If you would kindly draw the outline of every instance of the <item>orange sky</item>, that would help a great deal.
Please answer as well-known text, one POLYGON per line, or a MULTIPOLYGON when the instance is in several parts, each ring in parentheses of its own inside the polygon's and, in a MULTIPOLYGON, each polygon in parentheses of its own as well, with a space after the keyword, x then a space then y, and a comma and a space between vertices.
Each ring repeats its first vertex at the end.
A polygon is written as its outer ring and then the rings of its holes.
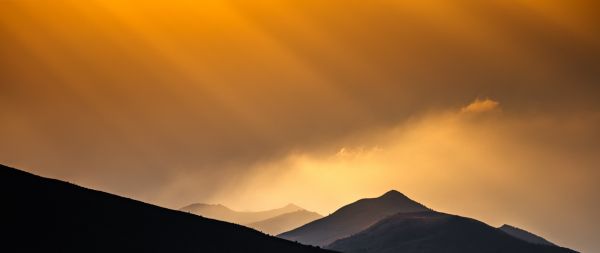
POLYGON ((357 198, 378 196, 392 187, 435 209, 473 217, 495 225, 507 223, 528 229, 562 245, 586 252, 600 251, 597 240, 599 201, 600 102, 598 86, 600 69, 600 5, 594 0, 429 1, 287 0, 128 1, 110 0, 3 0, 0 7, 0 163, 176 209, 191 202, 222 203, 238 209, 267 209, 291 202, 325 214, 357 198))

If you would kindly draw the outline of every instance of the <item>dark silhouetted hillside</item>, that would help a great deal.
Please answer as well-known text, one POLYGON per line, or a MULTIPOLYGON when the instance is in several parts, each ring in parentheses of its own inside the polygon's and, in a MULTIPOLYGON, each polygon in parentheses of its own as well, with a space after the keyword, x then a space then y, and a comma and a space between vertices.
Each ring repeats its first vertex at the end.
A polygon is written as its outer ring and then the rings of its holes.
POLYGON ((502 226, 499 229, 512 236, 531 243, 545 245, 550 245, 554 246, 556 245, 547 240, 539 236, 532 233, 519 228, 517 228, 506 224, 502 226))
POLYGON ((283 207, 275 209, 255 212, 247 212, 235 211, 227 207, 220 204, 212 205, 210 204, 196 203, 184 207, 179 210, 196 214, 205 217, 240 224, 247 224, 262 221, 268 219, 287 213, 298 211, 303 209, 293 204, 289 204, 283 207))
POLYGON ((401 193, 396 191, 390 191, 377 198, 362 199, 341 208, 330 215, 318 220, 312 222, 293 230, 279 235, 279 237, 293 241, 297 241, 304 244, 322 246, 328 245, 338 239, 346 237, 359 232, 367 228, 382 219, 394 214, 402 212, 409 212, 428 211, 428 208, 410 199, 401 193))
POLYGON ((167 209, 114 195, 81 187, 61 181, 41 177, 0 165, 0 196, 2 201, 1 226, 3 233, 0 246, 2 252, 175 252, 289 252, 306 253, 327 251, 268 236, 254 230, 242 226, 209 219, 186 213, 167 209))
POLYGON ((429 211, 414 213, 401 213, 387 218, 359 233, 344 239, 340 239, 328 246, 328 248, 348 253, 391 253, 395 252, 410 253, 478 253, 486 252, 493 253, 572 253, 576 251, 563 248, 529 243, 511 236, 500 230, 473 219, 429 211))
POLYGON ((293 212, 284 214, 265 220, 249 224, 247 226, 268 234, 275 235, 279 234, 286 231, 296 228, 313 221, 324 217, 315 212, 311 212, 306 210, 300 210, 293 212))

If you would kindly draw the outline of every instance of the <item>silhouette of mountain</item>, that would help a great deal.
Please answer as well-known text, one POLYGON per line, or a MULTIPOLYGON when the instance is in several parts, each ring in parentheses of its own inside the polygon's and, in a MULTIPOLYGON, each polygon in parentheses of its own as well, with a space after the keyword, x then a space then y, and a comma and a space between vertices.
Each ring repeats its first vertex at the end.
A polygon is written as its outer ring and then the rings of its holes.
POLYGON ((3 232, 1 249, 5 252, 258 252, 281 252, 314 253, 327 251, 268 236, 249 228, 160 207, 102 192, 88 189, 65 182, 41 177, 0 165, 0 197, 2 201, 2 214, 0 218, 3 232))
POLYGON ((184 207, 178 210, 188 212, 205 217, 229 222, 239 224, 247 224, 261 221, 287 213, 298 211, 303 209, 293 204, 289 204, 283 207, 275 209, 255 212, 247 212, 235 211, 227 207, 220 204, 213 205, 209 204, 196 203, 184 207))
POLYGON ((382 220, 374 225, 363 231, 350 237, 338 240, 331 244, 327 248, 348 253, 389 253, 393 252, 414 253, 479 253, 483 252, 506 253, 571 253, 576 252, 569 249, 553 246, 534 244, 515 238, 500 230, 473 219, 430 211, 413 213, 400 213, 382 220))
POLYGON ((519 228, 504 224, 504 225, 499 228, 499 229, 512 236, 525 241, 536 244, 557 246, 556 245, 549 241, 539 236, 532 233, 519 228))
POLYGON ((401 193, 397 191, 392 190, 377 198, 362 199, 341 208, 330 215, 314 221, 293 230, 280 234, 279 237, 293 241, 297 241, 304 244, 319 246, 324 246, 333 242, 338 239, 346 237, 359 232, 367 228, 385 217, 401 212, 409 212, 428 211, 428 208, 410 199, 401 193))
POLYGON ((259 230, 259 231, 273 235, 276 235, 281 233, 298 227, 323 217, 319 214, 315 212, 311 212, 306 210, 299 210, 297 211, 283 214, 278 216, 254 223, 248 224, 249 227, 259 230))

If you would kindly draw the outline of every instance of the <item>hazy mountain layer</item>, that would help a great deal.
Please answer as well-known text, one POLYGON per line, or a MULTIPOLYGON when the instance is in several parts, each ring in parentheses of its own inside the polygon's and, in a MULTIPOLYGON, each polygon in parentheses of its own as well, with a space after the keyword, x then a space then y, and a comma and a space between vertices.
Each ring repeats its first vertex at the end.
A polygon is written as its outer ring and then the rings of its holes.
POLYGON ((315 212, 311 212, 306 210, 300 210, 293 212, 284 214, 268 219, 254 223, 248 224, 248 226, 258 230, 267 234, 276 235, 289 230, 296 228, 313 221, 324 217, 315 212))
POLYGON ((213 205, 211 204, 195 203, 181 208, 180 211, 188 212, 205 217, 229 222, 239 224, 247 224, 261 221, 275 217, 284 214, 298 211, 303 209, 293 204, 289 204, 283 207, 275 209, 255 212, 250 212, 236 211, 220 204, 213 205))

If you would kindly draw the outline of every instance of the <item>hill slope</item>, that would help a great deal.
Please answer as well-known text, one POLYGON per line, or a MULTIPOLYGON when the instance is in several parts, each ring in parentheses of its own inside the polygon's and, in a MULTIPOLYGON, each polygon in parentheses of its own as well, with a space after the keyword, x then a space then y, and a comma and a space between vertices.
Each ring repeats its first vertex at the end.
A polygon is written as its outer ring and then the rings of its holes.
POLYGON ((205 218, 159 207, 110 194, 84 188, 64 182, 41 177, 0 165, 0 196, 3 205, 0 220, 4 234, 0 248, 8 252, 190 252, 281 252, 314 253, 326 251, 268 236, 246 227, 205 218))
POLYGON ((547 240, 539 236, 532 233, 519 228, 517 228, 506 224, 502 226, 499 229, 508 234, 519 239, 532 243, 537 244, 546 245, 550 245, 554 246, 556 245, 547 240))
POLYGON ((288 232, 279 235, 279 237, 293 241, 297 241, 304 244, 322 246, 327 245, 338 239, 346 237, 359 232, 388 216, 401 212, 409 212, 428 211, 428 208, 410 199, 401 193, 396 191, 390 191, 377 198, 362 199, 341 208, 330 215, 288 232))
POLYGON ((475 220, 458 216, 428 211, 430 212, 406 213, 400 213, 382 220, 369 228, 353 236, 338 240, 327 247, 348 253, 390 253, 394 252, 413 253, 479 253, 483 252, 506 253, 573 253, 574 251, 568 249, 552 246, 532 244, 513 237, 497 229, 475 220))
POLYGON ((294 212, 283 214, 272 218, 257 222, 249 224, 247 226, 272 235, 276 235, 281 233, 298 227, 323 217, 319 214, 315 212, 311 212, 306 210, 300 210, 294 212))
POLYGON ((255 212, 246 212, 236 211, 220 204, 213 205, 209 204, 196 203, 184 207, 178 210, 196 214, 205 217, 240 224, 247 224, 257 222, 278 216, 287 213, 298 211, 303 209, 292 204, 289 204, 281 208, 255 212))

